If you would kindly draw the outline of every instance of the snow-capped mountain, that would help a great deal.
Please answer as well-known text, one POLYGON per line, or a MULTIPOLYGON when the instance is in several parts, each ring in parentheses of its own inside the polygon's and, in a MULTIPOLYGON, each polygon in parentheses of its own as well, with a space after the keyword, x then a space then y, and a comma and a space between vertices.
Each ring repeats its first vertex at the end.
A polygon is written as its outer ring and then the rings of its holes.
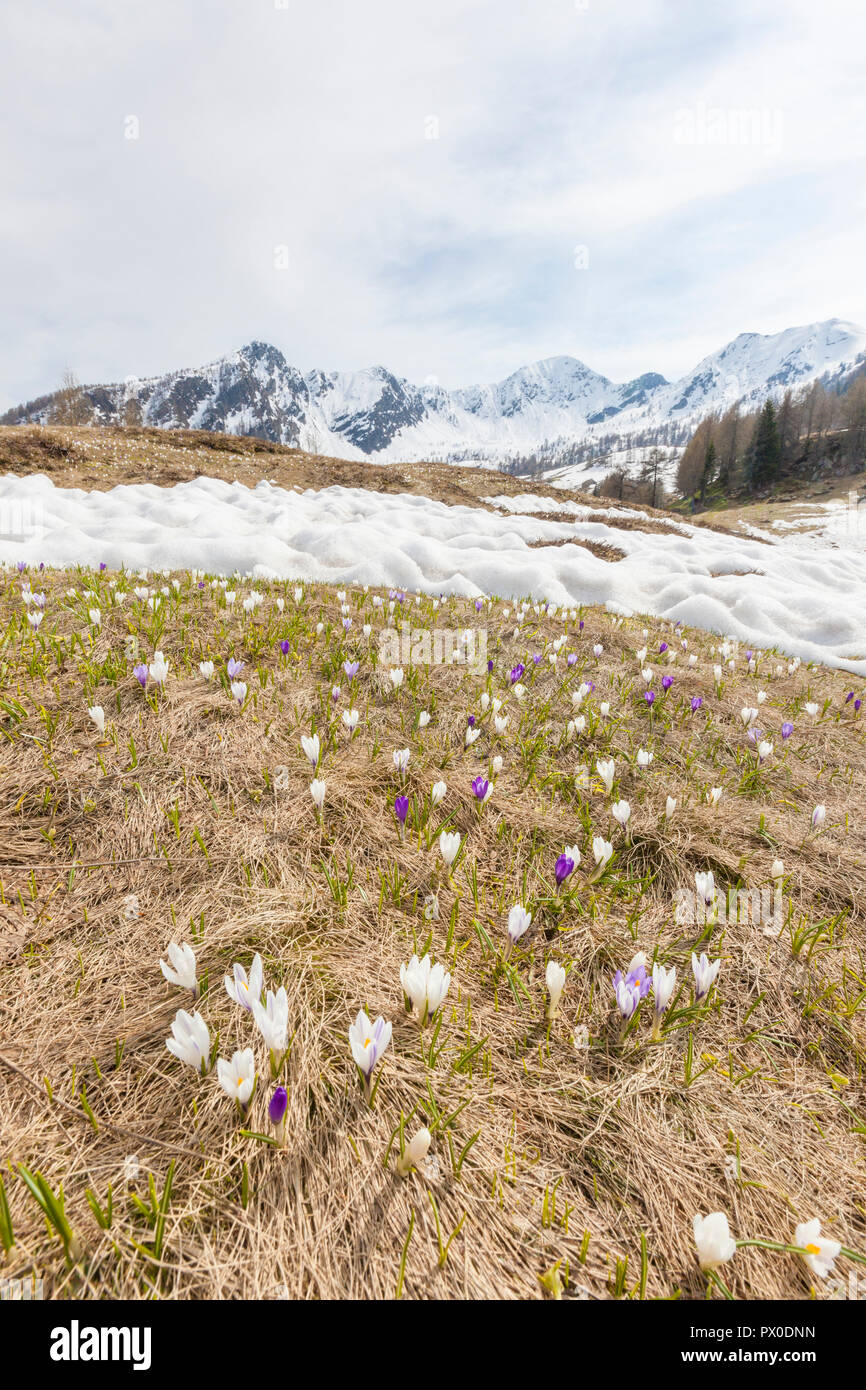
MULTIPOLYGON (((674 383, 651 371, 625 384, 616 384, 570 356, 551 357, 522 368, 499 383, 451 390, 432 385, 417 386, 379 366, 352 373, 300 372, 274 347, 257 341, 205 367, 84 390, 97 418, 107 423, 135 419, 157 427, 198 428, 254 435, 322 454, 387 463, 396 460, 473 460, 502 465, 540 454, 552 465, 575 458, 575 447, 605 440, 682 443, 699 418, 739 401, 747 409, 817 378, 840 379, 866 359, 866 333, 851 323, 834 319, 769 335, 742 334, 674 383)), ((8 411, 3 423, 46 420, 51 416, 52 396, 8 411)))

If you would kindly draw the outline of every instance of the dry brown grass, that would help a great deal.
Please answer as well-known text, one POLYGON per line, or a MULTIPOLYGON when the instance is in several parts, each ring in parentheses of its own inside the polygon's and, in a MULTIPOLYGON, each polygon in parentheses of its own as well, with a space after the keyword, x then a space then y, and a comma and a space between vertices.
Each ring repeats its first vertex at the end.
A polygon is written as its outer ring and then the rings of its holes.
MULTIPOLYGON (((863 1191, 864 907, 863 724, 836 720, 848 679, 823 669, 767 680, 766 728, 777 726, 807 691, 833 708, 818 726, 796 713, 796 734, 756 787, 739 795, 740 705, 754 703, 755 680, 738 674, 715 699, 707 635, 688 633, 701 666, 674 669, 681 693, 702 693, 711 718, 648 722, 632 680, 643 623, 586 610, 584 635, 568 642, 584 659, 597 636, 606 653, 586 668, 616 716, 576 743, 561 740, 571 704, 545 659, 523 707, 511 696, 508 738, 462 747, 463 729, 484 682, 459 667, 417 668, 417 688, 383 696, 361 637, 360 731, 350 744, 339 730, 323 761, 328 788, 323 831, 315 821, 298 734, 326 725, 333 657, 311 628, 340 621, 336 594, 323 588, 281 618, 271 600, 292 587, 259 585, 267 600, 253 620, 216 606, 210 588, 191 620, 170 619, 158 642, 174 665, 157 712, 148 707, 125 662, 115 685, 113 663, 131 624, 144 637, 150 618, 107 605, 98 637, 28 673, 29 635, 13 622, 19 585, 7 575, 0 612, 5 630, 3 699, 21 701, 23 716, 5 711, 0 820, 0 1105, 3 1165, 16 1240, 0 1271, 42 1273, 52 1296, 274 1298, 393 1298, 412 1212, 404 1291, 408 1298, 541 1297, 539 1276, 560 1260, 571 1278, 566 1296, 609 1297, 617 1260, 628 1258, 627 1289, 639 1282, 641 1235, 647 1239, 647 1297, 703 1297, 690 1228, 695 1211, 725 1210, 735 1236, 791 1241, 795 1222, 817 1215, 845 1246, 866 1249, 863 1191), (714 1006, 693 1027, 695 1080, 684 1083, 687 1026, 650 1046, 646 1022, 623 1046, 611 1010, 611 976, 639 947, 687 975, 697 929, 674 924, 671 893, 710 867, 721 884, 763 884, 776 853, 786 861, 794 922, 844 917, 800 953, 745 921, 715 932, 708 950, 724 959, 714 1006), (242 1138, 226 1095, 169 1056, 164 1041, 184 994, 164 984, 157 963, 170 940, 193 940, 207 988, 200 1006, 224 1054, 253 1042, 253 1026, 223 991, 222 974, 260 950, 268 984, 287 987, 294 1040, 287 1070, 290 1104, 285 1152, 242 1138), (553 862, 565 843, 587 845, 581 814, 605 835, 611 823, 600 783, 579 795, 573 773, 611 753, 634 817, 609 879, 580 889, 561 916, 549 900, 553 862), (439 776, 450 785, 445 806, 468 846, 452 887, 414 833, 399 841, 390 809, 397 788, 390 750, 410 746, 409 792, 421 801, 439 776), (398 966, 428 940, 453 971, 435 1068, 423 1065, 417 1024, 403 1013, 398 966), (358 1093, 345 1032, 361 1004, 395 1024, 374 1109, 358 1093), (411 1128, 452 1112, 455 1153, 477 1132, 457 1181, 441 1130, 421 1171, 401 1180, 385 1156, 402 1109, 411 1128), (14 1169, 23 1162, 60 1185, 87 1258, 71 1271, 14 1169), (500 945, 508 906, 533 898, 537 921, 512 958, 529 997, 515 1000, 473 923, 500 945), (152 1173, 161 1192, 171 1159, 177 1168, 159 1266, 140 1252, 153 1235, 131 1200, 152 1173), (242 713, 195 669, 205 655, 246 657, 251 702, 242 713), (561 1012, 549 1032, 543 1018, 545 960, 551 954, 571 966, 561 1012), (492 800, 478 819, 469 783, 498 750, 506 760, 492 800), (351 859, 355 880, 344 909, 330 896, 322 863, 344 872, 351 859), (101 702, 118 737, 99 747, 85 707, 101 702), (112 1185, 114 1224, 101 1231, 85 1198, 89 1187, 103 1204, 112 1185), (465 1221, 440 1269, 431 1192, 446 1236, 465 1221), (807 838, 809 810, 825 801, 829 830, 807 838), (400 873, 399 900, 381 899, 380 873, 400 873), (629 762, 640 744, 656 749, 649 774, 629 762), (423 920, 424 897, 439 892, 439 921, 423 920), (280 663, 273 644, 288 632, 296 654, 280 663), (727 787, 718 809, 704 803, 706 785, 727 787), (592 1047, 574 1047, 574 1024, 589 1025, 592 1047), (38 705, 59 717, 49 746, 38 705), (428 730, 413 733, 417 708, 435 711, 428 730), (681 803, 671 823, 661 814, 669 792, 681 803), (288 767, 289 789, 274 790, 274 768, 288 767), (543 1219, 543 1203, 556 1187, 556 1215, 543 1219), (125 916, 127 895, 137 895, 141 915, 125 916)), ((724 1275, 739 1298, 807 1298, 811 1279, 797 1256, 742 1249, 724 1275)), ((533 615, 516 643, 500 605, 484 617, 497 660, 492 692, 505 695, 507 667, 564 631, 559 620, 533 615)), ((83 622, 61 595, 81 577, 48 577, 48 629, 68 638, 83 622)), ((439 626, 467 624, 472 610, 454 600, 432 618, 427 600, 420 611, 439 626)), ((248 1124, 264 1131, 269 1087, 261 1083, 248 1124)), ((647 620, 651 648, 671 627, 647 620)))

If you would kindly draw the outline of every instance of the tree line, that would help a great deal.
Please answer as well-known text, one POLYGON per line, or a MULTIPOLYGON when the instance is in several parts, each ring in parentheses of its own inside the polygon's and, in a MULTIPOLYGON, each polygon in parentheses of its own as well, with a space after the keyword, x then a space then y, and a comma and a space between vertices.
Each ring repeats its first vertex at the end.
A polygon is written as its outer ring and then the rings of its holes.
POLYGON ((676 486, 681 495, 703 503, 710 492, 749 495, 765 491, 786 478, 817 478, 822 472, 853 473, 866 467, 866 373, 861 369, 840 386, 829 387, 819 379, 798 392, 788 391, 776 405, 769 397, 759 409, 743 413, 737 403, 725 411, 710 414, 700 422, 679 460, 676 486))

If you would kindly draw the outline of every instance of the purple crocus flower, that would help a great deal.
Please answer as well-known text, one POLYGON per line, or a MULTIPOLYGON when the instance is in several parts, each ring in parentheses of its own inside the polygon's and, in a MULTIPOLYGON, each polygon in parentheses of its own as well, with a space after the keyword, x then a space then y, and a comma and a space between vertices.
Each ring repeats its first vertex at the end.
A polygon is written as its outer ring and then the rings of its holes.
POLYGON ((488 673, 492 673, 494 668, 494 664, 492 659, 488 659, 487 666, 488 673))
POLYGON ((645 700, 648 706, 652 706, 655 698, 655 692, 652 690, 647 690, 644 695, 645 700))
POLYGON ((351 662, 347 660, 343 664, 343 669, 347 679, 351 680, 356 676, 359 670, 359 662, 355 661, 351 662))
POLYGON ((99 568, 100 572, 104 572, 106 570, 107 566, 105 562, 100 562, 99 568))
POLYGON ((17 564, 17 570, 19 574, 24 572, 26 568, 26 563, 20 560, 17 564))
POLYGON ((673 677, 669 675, 665 675, 661 682, 664 692, 667 692, 673 684, 673 677))
POLYGON ((148 669, 147 665, 142 663, 135 666, 133 670, 133 674, 139 682, 143 689, 146 687, 148 676, 148 669))
POLYGON ((525 666, 521 663, 517 663, 510 673, 510 682, 513 685, 519 682, 525 671, 525 666))
POLYGON ((579 631, 583 632, 584 626, 584 620, 581 619, 579 623, 579 631))
POLYGON ((285 1086, 278 1086, 275 1090, 268 1107, 268 1114, 270 1122, 275 1126, 279 1126, 284 1121, 288 1103, 288 1094, 285 1086))
POLYGON ((587 693, 593 693, 595 689, 595 684, 591 680, 586 682, 587 689, 587 693))
POLYGON ((845 701, 845 705, 846 704, 850 703, 854 698, 855 693, 856 692, 852 691, 847 694, 845 701))
POLYGON ((476 719, 473 713, 468 716, 468 723, 469 727, 475 727, 476 719))
POLYGON ((781 735, 783 739, 787 739, 793 733, 794 727, 793 723, 789 721, 785 721, 782 725, 781 730, 781 735))
POLYGON ((748 662, 753 658, 753 653, 752 649, 747 649, 745 653, 745 658, 748 662))
POLYGON ((574 870, 575 865, 573 860, 565 854, 561 854, 556 861, 554 870, 556 883, 558 888, 571 874, 574 870))
POLYGON ((407 796, 403 795, 398 795, 395 799, 394 808, 397 819, 401 827, 405 826, 409 805, 409 800, 407 796))
POLYGON ((475 608, 476 612, 480 612, 483 606, 482 600, 480 598, 475 600, 475 608))
POLYGON ((859 698, 854 701, 854 708, 855 712, 860 712, 862 702, 859 698))
POLYGON ((702 706, 702 697, 698 696, 693 696, 691 699, 691 712, 697 712, 702 706))
POLYGON ((640 1001, 639 992, 635 985, 618 970, 614 978, 614 990, 616 1001, 621 1017, 627 1021, 632 1017, 636 1010, 640 1001))
POLYGON ((536 665, 541 661, 541 652, 533 653, 532 658, 533 664, 536 665))
POLYGON ((569 668, 575 665, 577 661, 577 655, 574 653, 569 653, 567 659, 567 664, 569 668))
POLYGON ((479 774, 472 782, 472 789, 479 802, 483 802, 487 795, 489 788, 489 781, 479 774))
POLYGON ((246 664, 242 661, 238 661, 233 658, 229 658, 227 662, 227 672, 229 677, 233 680, 240 674, 246 664))
POLYGON ((661 642, 659 648, 659 653, 662 654, 668 650, 668 644, 665 642, 661 642))
POLYGON ((284 656, 288 655, 290 650, 290 641, 287 639, 282 639, 279 643, 280 650, 284 656))

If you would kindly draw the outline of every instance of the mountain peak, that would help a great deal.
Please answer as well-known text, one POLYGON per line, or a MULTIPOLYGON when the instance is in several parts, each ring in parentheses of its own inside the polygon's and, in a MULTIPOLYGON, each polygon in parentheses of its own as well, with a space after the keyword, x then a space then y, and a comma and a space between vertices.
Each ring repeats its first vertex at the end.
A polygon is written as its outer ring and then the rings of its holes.
MULTIPOLYGON (((592 457, 635 440, 681 446, 702 416, 740 402, 745 410, 820 377, 840 380, 854 369, 866 352, 866 333, 847 320, 836 318, 768 334, 741 333, 672 384, 657 372, 647 372, 618 385, 573 356, 556 355, 524 365, 499 382, 450 390, 408 382, 380 363, 355 372, 298 371, 274 345, 254 339, 234 353, 205 366, 138 381, 84 389, 95 419, 107 423, 127 419, 132 392, 144 423, 164 427, 201 428, 256 435, 323 454, 380 461, 473 459, 494 463, 543 456, 554 464, 561 458, 592 457)), ((51 396, 6 413, 3 423, 46 420, 51 415, 51 396)))

